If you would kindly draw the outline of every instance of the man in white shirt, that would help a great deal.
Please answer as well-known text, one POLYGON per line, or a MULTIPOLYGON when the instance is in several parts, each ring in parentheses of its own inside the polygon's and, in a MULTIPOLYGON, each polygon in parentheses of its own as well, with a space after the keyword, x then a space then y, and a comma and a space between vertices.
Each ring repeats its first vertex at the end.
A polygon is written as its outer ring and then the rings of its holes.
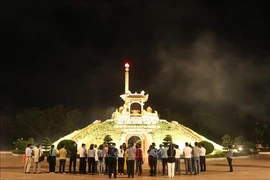
POLYGON ((168 154, 167 156, 168 147, 166 143, 162 149, 162 168, 163 166, 162 172, 163 177, 167 171, 167 166, 168 154))
POLYGON ((79 152, 80 160, 79 169, 79 173, 82 174, 86 174, 86 160, 87 156, 86 145, 83 143, 81 148, 79 152))
POLYGON ((30 173, 30 169, 32 160, 32 153, 31 144, 28 144, 26 150, 25 148, 26 161, 25 159, 24 172, 26 173, 30 173))
POLYGON ((203 144, 200 144, 201 148, 200 146, 201 151, 200 156, 200 162, 201 172, 206 171, 206 160, 205 162, 206 149, 205 149, 203 144))
POLYGON ((186 148, 185 146, 183 150, 184 157, 184 161, 185 165, 186 175, 187 175, 189 171, 191 176, 192 174, 192 167, 191 156, 192 150, 189 146, 187 142, 185 144, 186 148))
POLYGON ((180 169, 180 156, 181 152, 178 145, 175 145, 175 149, 176 153, 175 156, 176 160, 175 167, 175 174, 178 173, 180 175, 181 174, 180 169))

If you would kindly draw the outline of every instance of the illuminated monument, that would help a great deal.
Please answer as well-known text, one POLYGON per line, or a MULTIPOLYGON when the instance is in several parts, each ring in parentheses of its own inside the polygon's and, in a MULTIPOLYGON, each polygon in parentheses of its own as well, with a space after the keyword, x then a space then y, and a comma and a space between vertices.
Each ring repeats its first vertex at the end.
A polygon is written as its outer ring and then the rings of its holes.
POLYGON ((124 105, 122 106, 112 114, 112 119, 115 123, 114 128, 122 132, 121 142, 131 143, 130 142, 136 143, 136 140, 140 140, 142 147, 145 153, 149 146, 153 141, 151 133, 152 133, 153 129, 160 128, 157 124, 160 120, 157 111, 153 112, 151 107, 148 107, 145 111, 144 106, 145 103, 148 99, 148 94, 146 95, 144 91, 132 93, 129 89, 129 65, 127 62, 125 65, 125 93, 119 96, 124 100, 124 105))
POLYGON ((106 135, 110 135, 117 146, 125 142, 127 144, 132 142, 135 143, 140 141, 144 153, 146 153, 149 146, 153 141, 158 145, 163 142, 164 137, 169 134, 172 138, 174 143, 179 145, 180 149, 184 148, 184 143, 187 142, 194 144, 194 142, 207 141, 214 145, 215 150, 222 150, 222 146, 221 146, 188 128, 174 121, 169 122, 166 120, 159 119, 157 111, 153 111, 151 107, 143 108, 148 99, 148 95, 144 91, 132 93, 129 89, 129 64, 125 63, 125 93, 119 96, 124 100, 124 104, 112 114, 111 118, 104 121, 97 120, 93 123, 84 128, 67 135, 54 143, 56 146, 61 140, 70 139, 78 143, 79 148, 83 142, 89 147, 90 144, 103 144, 103 139, 106 135))

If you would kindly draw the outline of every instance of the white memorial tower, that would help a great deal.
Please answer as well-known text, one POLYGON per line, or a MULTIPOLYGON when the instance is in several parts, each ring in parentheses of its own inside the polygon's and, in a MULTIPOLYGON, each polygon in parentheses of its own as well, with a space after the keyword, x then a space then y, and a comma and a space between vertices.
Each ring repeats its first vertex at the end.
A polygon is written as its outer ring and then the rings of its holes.
POLYGON ((146 101, 147 102, 149 95, 142 91, 138 94, 137 92, 133 93, 129 90, 129 70, 130 66, 127 62, 125 65, 125 93, 120 96, 124 102, 123 106, 119 107, 112 115, 112 120, 116 122, 114 128, 119 129, 123 133, 121 141, 122 142, 130 143, 130 139, 136 139, 141 141, 141 145, 144 152, 147 152, 147 148, 152 142, 152 137, 151 135, 152 129, 159 128, 157 124, 159 120, 157 111, 153 111, 151 107, 148 107, 145 111, 144 106, 146 101))

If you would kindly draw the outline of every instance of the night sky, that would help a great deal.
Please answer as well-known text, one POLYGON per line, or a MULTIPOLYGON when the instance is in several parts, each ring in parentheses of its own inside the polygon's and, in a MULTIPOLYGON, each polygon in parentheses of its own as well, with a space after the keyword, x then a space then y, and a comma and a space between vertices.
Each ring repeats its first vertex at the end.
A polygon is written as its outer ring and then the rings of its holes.
POLYGON ((143 0, 134 0, 112 1, 93 0, 89 1, 16 1, 7 1, 1 4, 2 35, 1 46, 2 53, 1 68, 4 73, 1 80, 1 113, 12 114, 27 108, 35 107, 44 108, 59 104, 79 108, 83 111, 93 108, 119 108, 123 103, 119 96, 124 92, 124 62, 130 62, 130 90, 139 92, 143 90, 150 94, 148 103, 153 109, 162 112, 166 108, 183 113, 191 112, 195 107, 222 114, 228 114, 231 110, 251 113, 257 116, 269 114, 270 88, 269 31, 270 33, 269 20, 266 13, 268 9, 264 1, 248 2, 243 4, 239 2, 231 3, 227 1, 213 1, 143 0))

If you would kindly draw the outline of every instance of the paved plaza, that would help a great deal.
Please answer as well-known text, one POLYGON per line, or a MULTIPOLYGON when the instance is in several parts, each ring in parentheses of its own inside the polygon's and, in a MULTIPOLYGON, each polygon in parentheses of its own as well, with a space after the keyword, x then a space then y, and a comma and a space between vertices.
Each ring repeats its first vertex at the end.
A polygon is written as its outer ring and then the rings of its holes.
MULTIPOLYGON (((229 168, 227 162, 225 158, 213 159, 207 159, 207 171, 195 176, 185 175, 176 175, 173 179, 189 180, 193 179, 200 180, 270 180, 270 154, 260 154, 260 155, 249 157, 238 157, 233 160, 234 172, 228 172, 229 168)), ((23 169, 22 156, 14 156, 9 152, 1 152, 1 166, 0 164, 1 171, 1 175, 0 173, 1 180, 66 180, 75 180, 98 179, 109 179, 107 175, 103 176, 96 175, 92 176, 88 175, 72 174, 60 174, 56 172, 55 174, 48 174, 48 165, 46 161, 42 162, 42 169, 41 167, 42 174, 32 174, 34 173, 27 174, 23 173, 23 169)), ((135 175, 134 179, 150 180, 155 179, 169 179, 169 177, 159 174, 155 177, 150 177, 148 171, 149 173, 149 167, 144 163, 143 170, 143 175, 139 176, 135 175)), ((183 160, 181 160, 181 166, 182 174, 185 174, 183 160)), ((118 176, 118 179, 130 179, 125 175, 123 176, 118 176)), ((58 170, 59 163, 57 161, 56 170, 58 170)), ((67 161, 66 169, 67 169, 69 162, 67 161)), ((31 170, 32 172, 33 167, 32 165, 31 170)), ((78 169, 78 162, 77 167, 78 169)))

